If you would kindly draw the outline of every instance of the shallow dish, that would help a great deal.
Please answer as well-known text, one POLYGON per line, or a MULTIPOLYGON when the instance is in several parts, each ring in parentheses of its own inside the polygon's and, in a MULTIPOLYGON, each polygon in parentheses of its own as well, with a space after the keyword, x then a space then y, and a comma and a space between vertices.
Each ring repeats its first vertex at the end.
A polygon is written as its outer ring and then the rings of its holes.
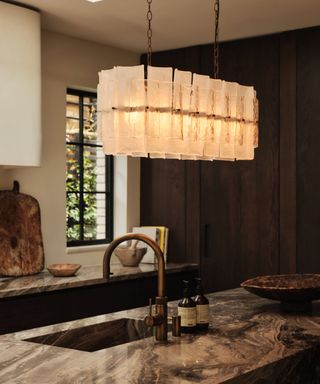
POLYGON ((47 267, 47 268, 50 273, 54 276, 59 277, 67 277, 75 275, 76 272, 80 269, 81 265, 79 264, 52 264, 47 267))
POLYGON ((284 307, 292 304, 294 309, 295 304, 301 305, 301 308, 310 308, 312 301, 320 299, 320 274, 290 274, 288 275, 280 275, 260 276, 241 283, 241 286, 248 291, 261 297, 279 301, 284 307))

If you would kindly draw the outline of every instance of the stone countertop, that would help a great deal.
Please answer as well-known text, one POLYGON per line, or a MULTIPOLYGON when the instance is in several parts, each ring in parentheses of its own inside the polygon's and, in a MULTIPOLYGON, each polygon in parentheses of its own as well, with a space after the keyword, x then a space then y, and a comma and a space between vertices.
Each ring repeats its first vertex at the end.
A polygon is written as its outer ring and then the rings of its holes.
MULTIPOLYGON (((161 384, 220 383, 236 384, 245 383, 257 383, 316 384, 320 382, 320 363, 318 358, 320 351, 320 301, 313 304, 313 314, 307 315, 284 314, 280 312, 278 303, 256 297, 240 288, 233 290, 221 292, 208 295, 210 303, 210 326, 208 332, 174 338, 170 333, 168 343, 157 343, 151 337, 94 352, 85 352, 23 341, 28 338, 71 329, 124 317, 138 319, 142 319, 146 313, 147 308, 141 308, 69 322, 41 328, 0 336, 0 383, 23 384, 34 383, 49 384, 93 384, 157 383, 161 384)), ((171 316, 176 310, 177 302, 169 302, 169 312, 171 316)))
MULTIPOLYGON (((38 274, 29 276, 13 278, 0 278, 0 298, 13 297, 30 294, 59 290, 78 287, 86 286, 109 283, 116 281, 125 280, 136 279, 148 276, 152 276, 157 274, 157 265, 153 264, 146 264, 140 263, 138 267, 124 267, 120 264, 114 263, 111 266, 112 275, 109 281, 105 280, 102 275, 102 265, 86 266, 82 266, 75 276, 69 277, 53 277, 46 269, 42 272, 38 274)), ((182 263, 166 263, 166 274, 198 269, 198 264, 182 263)))

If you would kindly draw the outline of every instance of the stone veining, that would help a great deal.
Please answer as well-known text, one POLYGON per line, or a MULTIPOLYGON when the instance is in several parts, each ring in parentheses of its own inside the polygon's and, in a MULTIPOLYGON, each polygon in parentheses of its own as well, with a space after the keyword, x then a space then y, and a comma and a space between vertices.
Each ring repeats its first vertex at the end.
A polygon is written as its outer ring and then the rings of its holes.
MULTIPOLYGON (((169 337, 168 343, 155 343, 152 337, 92 352, 85 352, 24 341, 29 338, 91 325, 122 318, 132 318, 140 320, 144 317, 147 308, 141 308, 104 315, 6 335, 0 337, 0 383, 66 383, 108 383, 112 384, 137 383, 183 384, 188 383, 226 383, 230 384, 251 383, 270 383, 311 384, 320 382, 320 364, 317 357, 320 347, 320 302, 315 302, 312 315, 293 315, 280 312, 278 304, 268 300, 256 297, 242 289, 237 289, 208 295, 211 310, 210 327, 208 332, 194 335, 184 335, 180 338, 169 337)), ((176 312, 176 302, 169 302, 169 316, 176 312)))
MULTIPOLYGON (((134 279, 157 274, 157 269, 156 265, 150 264, 144 264, 140 263, 138 267, 124 267, 118 263, 111 266, 113 274, 111 278, 108 282, 102 277, 102 265, 88 266, 84 266, 79 270, 75 276, 69 277, 53 277, 47 270, 35 275, 17 278, 10 278, 0 279, 0 298, 17 296, 43 292, 93 285, 100 284, 111 283, 114 281, 134 279)), ((173 272, 183 271, 197 268, 197 264, 182 264, 168 263, 166 266, 166 274, 173 272)))

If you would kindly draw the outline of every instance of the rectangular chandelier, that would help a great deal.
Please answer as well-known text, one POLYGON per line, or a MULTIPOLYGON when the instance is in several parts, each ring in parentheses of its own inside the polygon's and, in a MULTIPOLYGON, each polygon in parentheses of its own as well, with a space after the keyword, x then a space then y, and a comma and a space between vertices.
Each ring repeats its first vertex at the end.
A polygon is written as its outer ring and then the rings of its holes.
POLYGON ((253 87, 211 78, 205 75, 193 74, 187 71, 174 70, 169 67, 147 67, 147 79, 144 78, 144 65, 125 67, 120 66, 99 72, 98 99, 98 128, 103 141, 104 153, 111 155, 126 155, 138 157, 191 160, 253 160, 254 150, 258 145, 258 101, 253 87))

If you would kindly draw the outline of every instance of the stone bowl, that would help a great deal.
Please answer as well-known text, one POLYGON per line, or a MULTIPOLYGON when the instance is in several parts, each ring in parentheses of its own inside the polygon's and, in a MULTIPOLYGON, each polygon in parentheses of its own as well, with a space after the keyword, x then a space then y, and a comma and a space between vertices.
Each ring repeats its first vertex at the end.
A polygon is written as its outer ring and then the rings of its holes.
POLYGON ((117 248, 114 250, 115 254, 118 258, 123 266, 128 267, 137 267, 141 261, 143 257, 147 251, 147 247, 139 247, 133 248, 121 246, 117 248))
POLYGON ((312 308, 312 301, 320 299, 320 274, 290 274, 288 275, 281 275, 259 276, 241 283, 241 287, 254 294, 264 298, 280 301, 282 308, 289 311, 291 310, 306 310, 312 308))
POLYGON ((50 273, 54 276, 57 277, 69 277, 75 275, 76 272, 80 269, 81 265, 79 264, 52 264, 47 267, 47 268, 50 273))

